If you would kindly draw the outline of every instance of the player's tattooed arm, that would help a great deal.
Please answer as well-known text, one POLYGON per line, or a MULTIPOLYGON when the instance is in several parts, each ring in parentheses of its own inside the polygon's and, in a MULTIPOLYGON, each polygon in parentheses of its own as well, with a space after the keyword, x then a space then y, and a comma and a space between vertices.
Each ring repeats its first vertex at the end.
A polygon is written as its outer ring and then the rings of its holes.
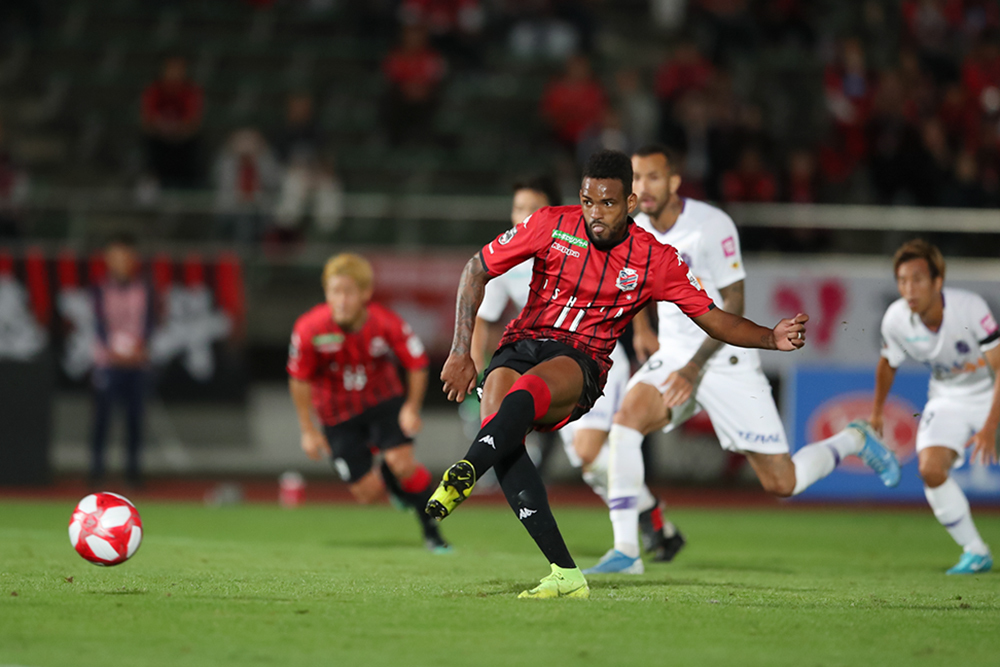
POLYGON ((464 268, 460 281, 457 300, 455 329, 451 351, 454 354, 469 354, 471 350, 471 341, 474 328, 476 315, 483 299, 486 284, 490 278, 478 254, 469 260, 464 268))
POLYGON ((449 399, 461 402, 465 396, 473 391, 478 375, 475 364, 471 356, 471 342, 477 313, 484 296, 485 286, 490 278, 480 256, 476 254, 466 265, 461 276, 457 299, 455 327, 451 351, 441 373, 443 388, 449 399))

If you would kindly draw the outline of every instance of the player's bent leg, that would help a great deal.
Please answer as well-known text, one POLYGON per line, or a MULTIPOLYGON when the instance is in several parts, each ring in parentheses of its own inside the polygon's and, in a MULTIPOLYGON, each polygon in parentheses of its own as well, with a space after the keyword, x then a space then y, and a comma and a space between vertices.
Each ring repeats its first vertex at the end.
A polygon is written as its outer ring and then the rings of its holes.
POLYGON ((610 451, 608 483, 608 501, 614 536, 614 547, 593 567, 585 573, 606 573, 615 572, 640 573, 642 568, 639 550, 639 501, 644 485, 644 468, 641 447, 645 434, 658 425, 665 424, 669 417, 669 410, 663 405, 662 396, 656 388, 646 383, 638 383, 628 391, 615 418, 609 435, 610 451))
POLYGON ((405 444, 386 450, 383 454, 383 477, 391 494, 397 497, 408 507, 414 509, 422 530, 425 545, 433 554, 451 553, 451 547, 441 534, 435 520, 424 511, 433 490, 432 478, 428 470, 415 459, 412 444, 405 444))
POLYGON ((608 432, 604 430, 588 428, 579 428, 574 432, 573 443, 573 448, 577 455, 581 459, 584 471, 598 458, 608 436, 608 432))
POLYGON ((747 458, 766 492, 779 497, 788 497, 792 495, 795 489, 796 479, 796 469, 789 454, 767 454, 756 452, 744 452, 747 458))
POLYGON ((948 570, 946 574, 972 574, 989 572, 992 567, 992 557, 989 549, 979 534, 972 518, 968 500, 958 483, 950 477, 950 471, 959 453, 946 446, 930 446, 920 449, 918 456, 920 474, 924 482, 925 496, 936 517, 963 550, 963 555, 957 564, 948 570))
POLYGON ((386 489, 381 476, 377 471, 373 469, 360 478, 348 485, 349 490, 354 498, 361 504, 369 504, 380 501, 385 495, 386 489))
MULTIPOLYGON (((542 362, 514 380, 495 413, 484 420, 483 425, 463 460, 450 467, 427 506, 427 513, 441 520, 447 516, 470 495, 476 479, 499 461, 515 453, 522 445, 523 439, 534 423, 547 424, 557 423, 570 415, 577 404, 583 391, 584 382, 583 373, 578 363, 568 356, 558 356, 542 362)), ((496 370, 487 377, 484 393, 495 401, 496 383, 506 384, 513 373, 505 373, 495 380, 496 370)))
POLYGON ((512 510, 550 563, 567 577, 569 581, 581 581, 585 582, 569 552, 549 506, 546 489, 537 470, 522 445, 518 452, 499 462, 495 468, 501 487, 512 510))

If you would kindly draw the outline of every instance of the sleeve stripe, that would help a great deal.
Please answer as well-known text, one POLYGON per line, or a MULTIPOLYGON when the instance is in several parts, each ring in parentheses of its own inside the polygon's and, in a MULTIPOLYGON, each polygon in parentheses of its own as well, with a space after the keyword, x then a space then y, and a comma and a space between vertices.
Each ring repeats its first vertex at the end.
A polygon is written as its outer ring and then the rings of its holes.
POLYGON ((991 334, 985 338, 979 341, 979 345, 982 346, 987 345, 991 343, 1000 339, 1000 329, 999 329, 991 334))
POLYGON ((483 250, 481 249, 479 253, 479 257, 482 264, 487 273, 492 277, 495 277, 488 264, 487 264, 483 250))

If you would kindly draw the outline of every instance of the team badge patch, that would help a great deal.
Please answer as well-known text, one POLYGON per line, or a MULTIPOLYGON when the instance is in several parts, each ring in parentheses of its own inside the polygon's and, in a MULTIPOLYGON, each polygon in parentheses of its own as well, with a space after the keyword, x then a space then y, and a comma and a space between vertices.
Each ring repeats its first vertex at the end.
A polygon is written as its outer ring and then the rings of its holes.
POLYGON ((498 241, 500 245, 506 245, 512 240, 515 235, 517 231, 517 227, 512 227, 505 232, 499 237, 498 241))
POLYGON ((964 341, 959 340, 956 344, 956 349, 958 353, 962 354, 966 354, 970 352, 970 346, 964 341))
POLYGON ((981 319, 980 323, 986 333, 989 334, 995 333, 998 329, 997 323, 994 319, 991 314, 987 314, 981 319))
POLYGON ((730 257, 736 255, 736 246, 735 242, 734 237, 730 236, 722 241, 722 247, 725 257, 730 257))
POLYGON ((636 270, 628 268, 623 268, 619 273, 615 284, 621 291, 631 291, 636 288, 638 281, 638 274, 636 270))

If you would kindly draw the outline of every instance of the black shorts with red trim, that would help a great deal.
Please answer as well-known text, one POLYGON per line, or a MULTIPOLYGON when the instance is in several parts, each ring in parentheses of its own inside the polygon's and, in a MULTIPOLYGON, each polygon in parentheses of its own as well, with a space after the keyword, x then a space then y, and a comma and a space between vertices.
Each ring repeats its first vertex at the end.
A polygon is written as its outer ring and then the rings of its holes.
POLYGON ((412 444, 413 440, 402 432, 399 423, 399 414, 405 399, 402 395, 384 401, 345 421, 335 425, 324 425, 323 430, 331 449, 331 457, 338 473, 343 481, 349 483, 357 482, 373 468, 375 452, 388 450, 404 445, 412 444))
POLYGON ((522 375, 532 368, 547 360, 561 356, 568 356, 578 363, 583 374, 584 383, 578 403, 570 415, 558 423, 549 425, 535 425, 535 431, 554 431, 581 417, 590 410, 603 393, 600 368, 596 361, 580 351, 564 343, 550 339, 525 339, 501 346, 493 356, 478 389, 480 400, 487 376, 497 368, 504 367, 512 369, 522 375))

